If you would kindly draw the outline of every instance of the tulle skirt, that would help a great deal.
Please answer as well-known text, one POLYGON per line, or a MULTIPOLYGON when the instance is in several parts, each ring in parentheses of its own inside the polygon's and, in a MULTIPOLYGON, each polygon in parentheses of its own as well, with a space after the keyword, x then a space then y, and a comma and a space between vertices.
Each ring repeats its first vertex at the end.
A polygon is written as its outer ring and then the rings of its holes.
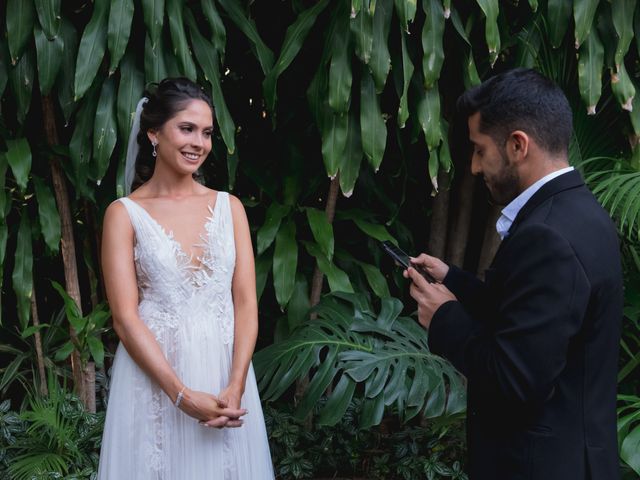
MULTIPOLYGON (((200 480, 208 479, 231 480, 258 480, 274 478, 265 426, 253 368, 249 369, 242 404, 248 411, 242 427, 220 429, 204 427, 174 406, 169 398, 133 361, 121 343, 114 358, 109 398, 98 473, 98 480, 200 480)), ((178 375, 189 388, 216 394, 227 386, 232 360, 232 342, 224 343, 215 326, 191 320, 192 328, 177 327, 166 322, 154 325, 148 322, 166 356, 178 375)))

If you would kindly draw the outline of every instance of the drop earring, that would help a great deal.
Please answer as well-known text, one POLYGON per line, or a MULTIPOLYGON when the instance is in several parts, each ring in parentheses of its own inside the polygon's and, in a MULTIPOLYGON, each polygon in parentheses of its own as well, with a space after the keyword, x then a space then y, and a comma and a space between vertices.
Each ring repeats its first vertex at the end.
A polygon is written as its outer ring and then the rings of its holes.
POLYGON ((152 152, 152 156, 154 157, 158 156, 157 155, 156 149, 157 143, 156 141, 152 141, 152 148, 153 148, 152 152))

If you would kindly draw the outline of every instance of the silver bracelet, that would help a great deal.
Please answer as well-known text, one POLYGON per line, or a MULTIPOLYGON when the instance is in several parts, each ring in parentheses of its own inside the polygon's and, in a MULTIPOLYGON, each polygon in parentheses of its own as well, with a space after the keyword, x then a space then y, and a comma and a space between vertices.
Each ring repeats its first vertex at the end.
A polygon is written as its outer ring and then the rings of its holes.
POLYGON ((186 388, 187 387, 183 387, 178 394, 174 403, 175 408, 179 408, 180 405, 184 396, 184 392, 186 388))

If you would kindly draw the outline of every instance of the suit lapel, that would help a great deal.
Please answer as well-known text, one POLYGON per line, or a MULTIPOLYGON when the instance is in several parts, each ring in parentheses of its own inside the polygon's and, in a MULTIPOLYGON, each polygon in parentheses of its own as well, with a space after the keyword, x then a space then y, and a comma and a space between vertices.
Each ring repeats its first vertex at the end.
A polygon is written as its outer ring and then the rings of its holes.
POLYGON ((505 239, 506 240, 529 215, 539 206, 551 197, 563 191, 579 187, 584 186, 584 182, 580 174, 577 170, 573 170, 557 177, 543 185, 526 203, 519 212, 509 230, 508 235, 505 239))
POLYGON ((492 267, 498 257, 501 251, 519 225, 539 206, 548 199, 560 192, 577 187, 584 186, 584 182, 580 174, 577 170, 573 170, 557 177, 543 185, 529 200, 522 208, 519 212, 511 226, 507 234, 500 244, 492 262, 492 267))

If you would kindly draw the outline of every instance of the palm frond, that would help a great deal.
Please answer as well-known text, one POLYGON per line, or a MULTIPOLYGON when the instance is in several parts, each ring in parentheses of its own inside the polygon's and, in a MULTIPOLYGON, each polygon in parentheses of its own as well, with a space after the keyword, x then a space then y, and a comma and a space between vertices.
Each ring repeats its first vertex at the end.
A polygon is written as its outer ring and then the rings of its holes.
POLYGON ((640 172, 627 170, 611 170, 592 173, 586 179, 588 183, 592 185, 593 192, 601 203, 619 223, 618 227, 620 232, 627 236, 629 240, 640 239, 640 172))

